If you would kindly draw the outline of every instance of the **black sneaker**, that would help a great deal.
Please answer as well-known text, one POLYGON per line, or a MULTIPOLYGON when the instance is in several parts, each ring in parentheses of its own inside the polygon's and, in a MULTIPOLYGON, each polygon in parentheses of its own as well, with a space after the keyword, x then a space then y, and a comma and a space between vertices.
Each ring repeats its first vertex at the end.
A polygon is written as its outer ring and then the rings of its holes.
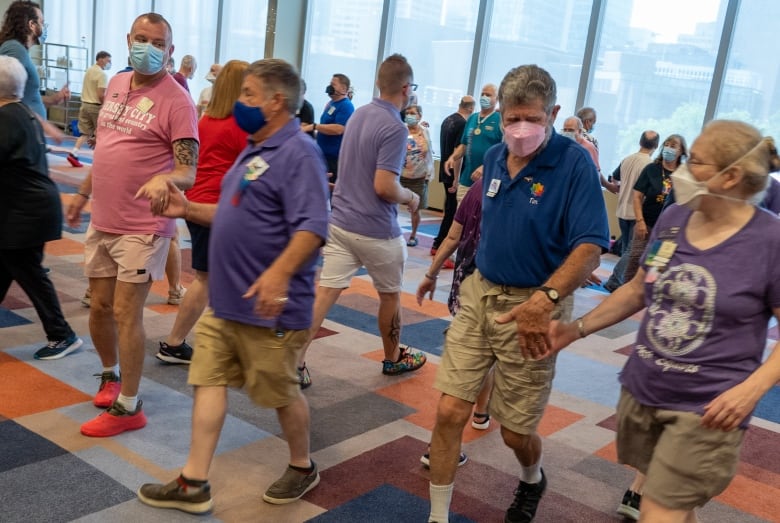
POLYGON ((512 503, 505 514, 504 523, 530 523, 533 519, 537 510, 540 501, 546 489, 547 483, 546 477, 543 470, 541 470, 542 479, 539 483, 531 484, 521 481, 514 493, 515 497, 512 503))
POLYGON ((155 356, 160 360, 172 364, 190 364, 193 350, 184 340, 180 345, 172 346, 164 342, 159 342, 160 348, 155 356))
MULTIPOLYGON (((420 463, 426 468, 430 468, 430 456, 429 452, 424 453, 420 459, 420 463)), ((460 453, 458 464, 458 468, 462 466, 468 461, 468 456, 464 453, 460 453)))
POLYGON ((639 521, 640 511, 641 495, 629 489, 625 492, 622 500, 616 512, 624 517, 635 521, 639 521))
POLYGON ((59 359, 77 350, 84 342, 73 333, 71 336, 63 340, 50 340, 47 345, 35 352, 34 358, 38 360, 52 360, 59 359))
POLYGON ((139 500, 148 505, 159 508, 172 508, 194 514, 203 514, 209 512, 214 505, 210 494, 210 486, 208 482, 199 487, 189 486, 181 476, 167 484, 143 484, 137 492, 139 500))

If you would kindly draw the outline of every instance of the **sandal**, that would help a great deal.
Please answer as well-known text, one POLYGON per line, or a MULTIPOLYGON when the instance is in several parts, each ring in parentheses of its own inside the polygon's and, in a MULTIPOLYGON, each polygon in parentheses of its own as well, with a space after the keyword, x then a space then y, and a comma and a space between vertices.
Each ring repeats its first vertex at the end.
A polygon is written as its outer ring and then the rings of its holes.
POLYGON ((406 244, 406 245, 410 247, 414 247, 418 245, 418 241, 416 237, 410 237, 406 244))
POLYGON ((473 412, 472 427, 478 430, 488 430, 490 423, 490 417, 488 413, 481 413, 473 412))

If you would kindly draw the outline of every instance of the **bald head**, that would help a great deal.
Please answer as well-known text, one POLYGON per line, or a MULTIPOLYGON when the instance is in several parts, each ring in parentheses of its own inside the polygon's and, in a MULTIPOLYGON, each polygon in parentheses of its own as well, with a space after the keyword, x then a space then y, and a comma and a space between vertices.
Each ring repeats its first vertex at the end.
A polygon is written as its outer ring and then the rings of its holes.
POLYGON ((474 111, 476 103, 475 99, 471 95, 466 95, 461 98, 459 103, 458 110, 460 112, 469 115, 474 111))

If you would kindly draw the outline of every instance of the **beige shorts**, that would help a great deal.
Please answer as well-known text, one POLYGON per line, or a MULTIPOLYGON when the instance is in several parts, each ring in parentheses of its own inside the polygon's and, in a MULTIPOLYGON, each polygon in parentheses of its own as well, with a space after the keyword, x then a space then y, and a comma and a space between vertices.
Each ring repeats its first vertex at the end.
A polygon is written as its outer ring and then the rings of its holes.
POLYGON ((150 280, 163 280, 165 266, 171 239, 152 234, 126 235, 106 233, 95 229, 90 225, 88 229, 85 241, 85 276, 92 278, 114 277, 119 281, 130 283, 144 283, 150 280))
POLYGON ((308 337, 308 330, 279 330, 251 325, 215 317, 211 308, 207 308, 196 325, 196 344, 189 370, 188 383, 194 386, 228 386, 238 388, 245 387, 248 395, 256 404, 266 408, 279 408, 289 405, 301 395, 297 372, 297 360, 308 337))
POLYGON ((349 232, 331 224, 329 228, 329 238, 322 250, 323 262, 319 285, 330 288, 344 289, 349 287, 351 279, 361 267, 365 267, 377 291, 381 293, 396 293, 401 291, 404 265, 407 257, 407 250, 403 236, 390 239, 377 239, 349 232))
POLYGON ((94 104, 82 103, 79 112, 78 125, 78 129, 81 134, 90 137, 94 135, 96 130, 97 119, 102 105, 94 104))
POLYGON ((617 448, 619 461, 638 470, 647 476, 643 494, 665 507, 676 510, 691 510, 702 505, 725 490, 736 473, 744 430, 738 429, 727 432, 706 428, 701 425, 701 416, 695 413, 660 409, 643 406, 623 387, 618 406, 617 448))
MULTIPOLYGON (((497 285, 487 280, 476 271, 462 282, 460 289, 461 307, 447 331, 444 351, 434 384, 435 388, 444 393, 474 404, 487 373, 495 361, 495 384, 491 394, 489 412, 501 425, 518 434, 531 434, 535 432, 549 399, 555 370, 555 357, 538 361, 524 360, 518 347, 516 323, 496 324, 495 318, 527 300, 534 293, 534 288, 522 289, 497 285)), ((561 300, 555 310, 563 320, 570 320, 573 304, 573 296, 561 300)))
POLYGON ((419 206, 419 210, 425 210, 428 206, 428 182, 425 178, 413 179, 409 179, 401 177, 400 180, 400 184, 405 188, 409 189, 416 194, 417 194, 420 200, 419 206))

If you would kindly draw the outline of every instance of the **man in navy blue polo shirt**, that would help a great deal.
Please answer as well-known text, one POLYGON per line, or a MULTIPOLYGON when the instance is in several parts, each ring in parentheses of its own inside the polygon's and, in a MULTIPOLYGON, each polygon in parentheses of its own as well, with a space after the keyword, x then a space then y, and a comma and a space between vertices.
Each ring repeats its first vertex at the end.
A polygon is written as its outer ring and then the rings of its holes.
POLYGON ((295 115, 301 100, 301 81, 294 68, 282 60, 270 59, 255 62, 248 67, 233 113, 239 126, 248 133, 250 142, 225 177, 218 205, 189 202, 172 185, 166 216, 179 217, 211 227, 209 286, 209 307, 196 325, 197 341, 187 380, 194 388, 191 452, 180 476, 166 485, 146 484, 137 491, 140 501, 159 508, 174 508, 191 513, 204 513, 212 509, 208 472, 226 414, 228 386, 245 388, 250 398, 261 406, 275 409, 290 452, 289 466, 281 477, 266 490, 262 500, 276 505, 295 501, 319 483, 319 473, 309 454, 309 408, 297 382, 296 361, 307 339, 312 320, 316 253, 327 238, 328 216, 325 162, 315 143, 301 131, 295 115))
POLYGON ((574 292, 599 264, 600 253, 608 247, 607 216, 595 167, 587 152, 572 141, 555 133, 553 124, 558 111, 555 82, 546 71, 533 64, 512 69, 501 82, 498 98, 505 140, 485 153, 482 186, 482 229, 476 258, 477 270, 462 282, 460 292, 461 308, 447 332, 445 348, 434 386, 442 392, 431 443, 430 521, 447 522, 462 434, 487 371, 495 364, 495 382, 488 413, 500 423, 503 440, 520 462, 520 482, 505 518, 505 522, 531 522, 547 483, 541 467, 542 443, 536 430, 549 398, 555 361, 524 359, 519 348, 523 347, 539 356, 548 344, 547 332, 552 317, 570 318, 574 292))

